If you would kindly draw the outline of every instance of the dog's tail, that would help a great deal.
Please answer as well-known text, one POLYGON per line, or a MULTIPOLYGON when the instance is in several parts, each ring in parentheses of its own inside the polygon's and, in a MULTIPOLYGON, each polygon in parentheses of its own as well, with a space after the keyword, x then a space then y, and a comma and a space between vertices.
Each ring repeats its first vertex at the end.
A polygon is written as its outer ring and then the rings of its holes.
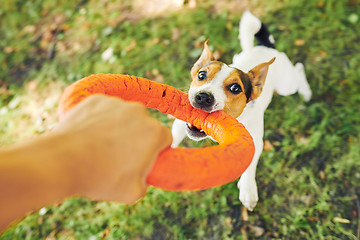
POLYGON ((241 44, 242 49, 243 51, 248 50, 254 47, 254 38, 256 37, 258 44, 258 45, 262 45, 271 48, 275 48, 274 42, 275 42, 272 36, 269 32, 265 25, 256 17, 252 15, 250 11, 246 11, 243 15, 240 22, 239 31, 239 37, 241 44))

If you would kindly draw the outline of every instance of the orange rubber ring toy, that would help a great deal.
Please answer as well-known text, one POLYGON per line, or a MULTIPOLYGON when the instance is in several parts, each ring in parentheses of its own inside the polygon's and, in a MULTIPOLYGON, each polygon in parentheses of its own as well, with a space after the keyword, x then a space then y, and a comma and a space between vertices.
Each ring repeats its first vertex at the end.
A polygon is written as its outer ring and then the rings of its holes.
POLYGON ((221 111, 210 113, 192 107, 188 99, 188 95, 173 87, 155 82, 144 78, 118 74, 96 74, 84 78, 74 83, 66 88, 60 100, 58 112, 60 120, 65 113, 72 107, 88 96, 94 94, 102 94, 119 97, 124 100, 140 102, 149 108, 155 108, 164 113, 170 114, 177 118, 192 124, 217 140, 219 145, 210 147, 198 148, 166 148, 159 155, 153 168, 147 177, 147 183, 155 187, 171 191, 201 190, 225 184, 235 180, 243 173, 250 164, 254 153, 254 144, 251 136, 242 124, 232 117, 221 111))

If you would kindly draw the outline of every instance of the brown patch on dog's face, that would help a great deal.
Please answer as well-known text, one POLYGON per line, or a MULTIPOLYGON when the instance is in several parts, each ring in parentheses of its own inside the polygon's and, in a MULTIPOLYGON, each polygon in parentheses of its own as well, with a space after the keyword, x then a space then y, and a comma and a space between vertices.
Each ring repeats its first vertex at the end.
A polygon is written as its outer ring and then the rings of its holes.
MULTIPOLYGON (((229 77, 225 79, 223 83, 223 87, 226 97, 225 103, 224 112, 230 115, 236 119, 243 111, 247 103, 246 91, 249 91, 245 87, 245 85, 249 84, 245 81, 250 81, 248 76, 240 70, 236 69, 230 75, 229 77)), ((251 87, 251 82, 250 85, 251 87)))
POLYGON ((206 40, 204 43, 204 48, 199 58, 194 64, 194 65, 191 69, 191 74, 192 76, 195 72, 199 72, 200 68, 204 67, 205 65, 210 63, 211 61, 215 61, 214 55, 213 54, 210 49, 208 44, 209 42, 209 40, 206 40))
POLYGON ((247 73, 235 68, 230 67, 220 61, 216 61, 208 45, 208 40, 204 44, 204 48, 202 54, 193 66, 191 70, 192 83, 189 92, 189 99, 193 106, 203 109, 210 112, 223 109, 228 114, 235 118, 239 117, 248 102, 257 98, 262 91, 269 66, 274 62, 275 58, 267 62, 258 65, 247 73), (197 99, 195 98, 201 90, 202 91, 211 96, 213 104, 214 105, 204 106, 205 101, 196 103, 201 98, 197 99), (203 86, 204 84, 213 81, 209 86, 203 86), (220 75, 216 76, 219 72, 220 75))
POLYGON ((265 85, 265 80, 267 75, 269 66, 275 61, 275 57, 268 62, 262 63, 256 66, 247 73, 251 80, 252 86, 252 92, 249 101, 253 100, 259 97, 263 89, 264 83, 265 85))
POLYGON ((217 61, 209 61, 208 64, 207 64, 200 68, 196 71, 192 71, 191 73, 192 81, 191 86, 196 87, 201 86, 206 83, 212 80, 219 71, 224 63, 217 61), (199 74, 201 73, 206 75, 205 79, 203 79, 199 78, 199 74))
POLYGON ((224 88, 226 96, 224 111, 230 115, 236 118, 242 113, 248 102, 253 100, 259 97, 262 91, 268 71, 268 67, 275 61, 275 57, 268 62, 262 63, 256 66, 251 70, 247 74, 239 70, 232 72, 230 76, 224 81, 224 88), (234 94, 230 87, 237 83, 241 88, 241 92, 234 94))

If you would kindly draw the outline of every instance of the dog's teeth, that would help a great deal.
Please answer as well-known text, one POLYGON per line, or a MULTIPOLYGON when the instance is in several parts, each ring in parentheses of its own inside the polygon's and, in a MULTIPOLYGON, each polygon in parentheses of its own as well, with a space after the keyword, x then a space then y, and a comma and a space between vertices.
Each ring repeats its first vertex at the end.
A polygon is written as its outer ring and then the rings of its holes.
POLYGON ((206 133, 201 129, 199 129, 193 125, 189 123, 187 123, 187 127, 191 130, 196 131, 200 133, 206 133))

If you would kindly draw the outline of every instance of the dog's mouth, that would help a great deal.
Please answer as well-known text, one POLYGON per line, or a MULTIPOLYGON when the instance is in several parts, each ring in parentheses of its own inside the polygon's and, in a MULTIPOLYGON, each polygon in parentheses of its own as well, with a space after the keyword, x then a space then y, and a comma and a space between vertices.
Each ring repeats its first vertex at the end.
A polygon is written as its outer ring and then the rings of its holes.
POLYGON ((187 127, 192 131, 199 133, 201 133, 205 134, 205 132, 201 129, 200 129, 189 123, 187 123, 187 127))
POLYGON ((187 123, 187 131, 188 135, 191 139, 196 140, 202 139, 208 136, 207 135, 202 129, 200 129, 189 123, 187 123))

